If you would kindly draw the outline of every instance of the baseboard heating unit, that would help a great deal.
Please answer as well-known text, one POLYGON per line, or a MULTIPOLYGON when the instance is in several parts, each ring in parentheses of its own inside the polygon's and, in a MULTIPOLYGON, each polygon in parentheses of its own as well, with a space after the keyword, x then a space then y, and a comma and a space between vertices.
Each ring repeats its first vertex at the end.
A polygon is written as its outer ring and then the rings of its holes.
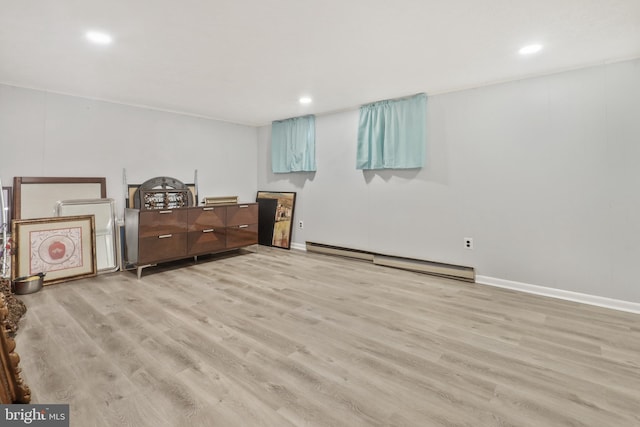
POLYGON ((473 267, 462 266, 431 261, 400 257, 347 248, 307 241, 305 249, 309 252, 352 258, 371 262, 378 265, 396 268, 445 277, 470 282, 475 282, 475 271, 473 267))

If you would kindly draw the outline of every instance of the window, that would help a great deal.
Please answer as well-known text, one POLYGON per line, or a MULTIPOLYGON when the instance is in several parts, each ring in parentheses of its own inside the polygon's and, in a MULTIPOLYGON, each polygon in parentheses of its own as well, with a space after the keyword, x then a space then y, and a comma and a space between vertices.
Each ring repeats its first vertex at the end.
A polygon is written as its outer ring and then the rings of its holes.
POLYGON ((397 169, 420 168, 424 166, 426 138, 426 94, 422 93, 410 97, 386 100, 364 105, 360 109, 356 166, 357 169, 397 169))
POLYGON ((272 169, 273 173, 284 173, 316 170, 315 149, 315 116, 310 115, 272 122, 271 155, 272 153, 272 169))

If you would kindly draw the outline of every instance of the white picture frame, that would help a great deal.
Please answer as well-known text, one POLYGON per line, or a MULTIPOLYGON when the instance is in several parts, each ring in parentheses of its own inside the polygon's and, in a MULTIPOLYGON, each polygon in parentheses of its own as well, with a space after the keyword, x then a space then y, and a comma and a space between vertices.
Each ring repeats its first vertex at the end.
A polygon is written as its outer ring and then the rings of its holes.
POLYGON ((66 216, 93 215, 95 222, 95 233, 97 273, 102 274, 119 270, 118 253, 118 228, 116 223, 115 200, 108 198, 103 199, 92 199, 64 200, 56 203, 55 212, 58 217, 66 216))

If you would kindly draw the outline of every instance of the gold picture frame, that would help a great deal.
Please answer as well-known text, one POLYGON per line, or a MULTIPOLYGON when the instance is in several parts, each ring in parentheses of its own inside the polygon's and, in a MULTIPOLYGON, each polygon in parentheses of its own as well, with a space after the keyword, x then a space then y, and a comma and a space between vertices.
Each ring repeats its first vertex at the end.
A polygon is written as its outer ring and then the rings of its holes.
POLYGON ((95 221, 93 215, 80 215, 76 216, 20 220, 14 220, 12 226, 12 237, 14 244, 12 248, 12 279, 41 273, 45 273, 43 285, 47 285, 72 280, 96 276, 97 271, 95 235, 95 221))
POLYGON ((8 335, 5 326, 5 322, 9 312, 4 295, 0 292, 0 404, 29 403, 31 399, 31 393, 29 388, 24 382, 20 374, 21 370, 18 365, 20 359, 19 355, 15 352, 16 344, 13 338, 8 335))
POLYGON ((231 204, 238 204, 238 196, 221 196, 213 197, 209 196, 203 198, 202 203, 206 206, 216 205, 231 204))

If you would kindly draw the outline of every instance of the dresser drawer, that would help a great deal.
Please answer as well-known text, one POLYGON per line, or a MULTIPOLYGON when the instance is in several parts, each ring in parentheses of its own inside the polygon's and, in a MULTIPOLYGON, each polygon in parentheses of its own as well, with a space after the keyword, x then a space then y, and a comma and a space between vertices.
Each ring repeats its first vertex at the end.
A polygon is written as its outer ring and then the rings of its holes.
POLYGON ((183 232, 187 231, 187 209, 174 209, 172 210, 161 210, 141 211, 139 214, 139 237, 152 237, 156 236, 183 232))
POLYGON ((210 228, 198 231, 192 231, 188 233, 187 251, 188 255, 193 255, 217 252, 226 249, 226 233, 224 228, 210 228))
POLYGON ((165 260, 172 260, 187 256, 187 232, 170 233, 149 237, 140 237, 139 242, 139 247, 138 264, 153 263, 159 262, 165 260))
POLYGON ((249 203, 247 204, 241 204, 227 207, 227 226, 234 226, 252 224, 258 224, 258 203, 249 203))
POLYGON ((188 210, 188 231, 199 231, 207 229, 224 227, 226 223, 226 207, 200 207, 198 208, 192 208, 188 210))
POLYGON ((229 227, 228 226, 226 240, 227 248, 234 248, 256 244, 258 243, 258 224, 245 224, 237 226, 229 227))

